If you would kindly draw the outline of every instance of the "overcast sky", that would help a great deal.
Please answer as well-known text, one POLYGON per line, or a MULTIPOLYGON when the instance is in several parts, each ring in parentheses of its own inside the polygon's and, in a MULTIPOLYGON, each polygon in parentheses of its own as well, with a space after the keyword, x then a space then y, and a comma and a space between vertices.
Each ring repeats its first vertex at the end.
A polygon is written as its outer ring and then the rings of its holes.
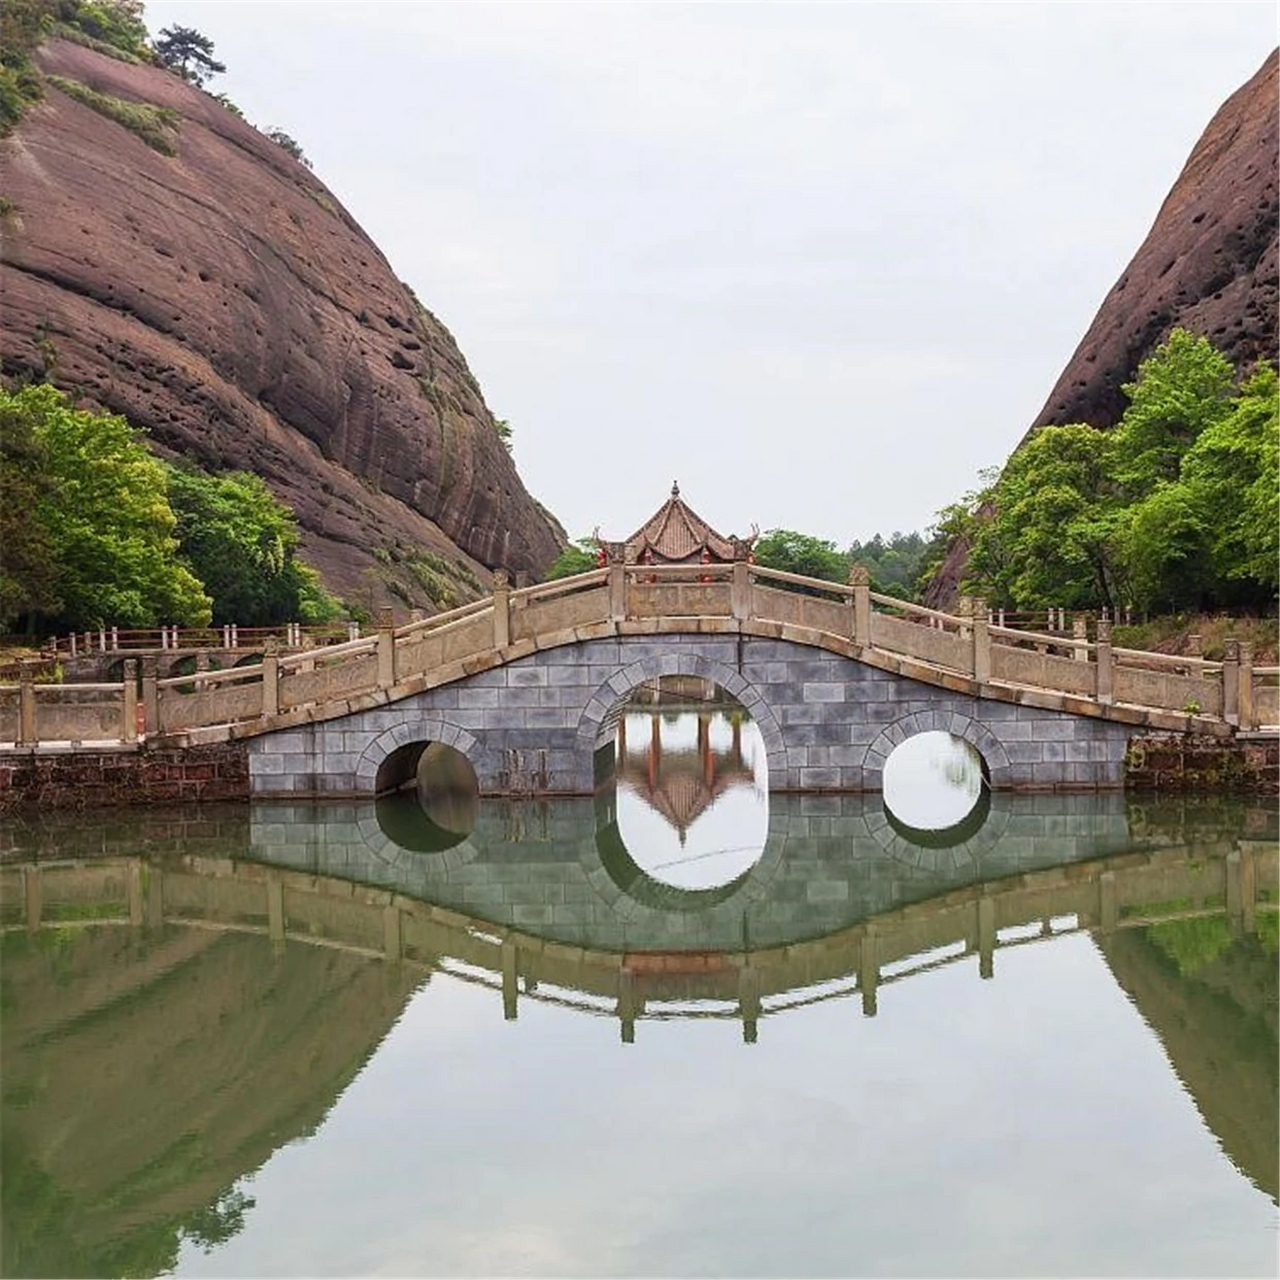
POLYGON ((230 69, 209 86, 229 94, 255 124, 285 128, 419 297, 452 330, 495 415, 510 420, 521 477, 573 534, 627 535, 664 499, 674 478, 692 505, 725 533, 787 526, 837 541, 927 527, 935 510, 974 486, 979 468, 1002 462, 1036 414, 1107 292, 1141 242, 1193 145, 1219 104, 1256 70, 1277 40, 1274 4, 619 4, 237 3, 232 0, 157 0, 146 7, 151 31, 176 22, 200 28, 230 69))

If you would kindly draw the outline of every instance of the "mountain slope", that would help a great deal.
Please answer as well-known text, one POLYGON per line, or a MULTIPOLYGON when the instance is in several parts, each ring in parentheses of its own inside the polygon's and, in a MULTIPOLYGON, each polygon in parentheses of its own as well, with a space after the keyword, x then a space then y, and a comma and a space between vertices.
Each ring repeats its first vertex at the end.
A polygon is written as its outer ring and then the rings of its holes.
MULTIPOLYGON (((1257 72, 1220 107, 1197 142, 1140 248, 1104 301, 1023 441, 1042 426, 1084 422, 1104 430, 1118 423, 1127 403, 1121 388, 1135 377, 1139 364, 1179 326, 1210 339, 1238 368, 1276 355, 1280 197, 1277 184, 1278 125, 1277 52, 1272 53, 1257 72)), ((925 594, 926 603, 939 608, 954 602, 967 560, 968 545, 957 541, 925 594)))
POLYGON ((0 145, 2 216, 0 366, 8 375, 38 374, 144 426, 160 450, 189 457, 205 467, 256 470, 298 512, 304 551, 332 589, 352 596, 384 548, 424 546, 461 563, 464 578, 484 566, 539 574, 556 555, 564 536, 525 490, 453 336, 395 276, 377 248, 309 169, 208 95, 161 68, 119 61, 65 40, 50 40, 35 55, 47 92, 0 145), (152 104, 151 144, 123 122, 120 104, 152 104))

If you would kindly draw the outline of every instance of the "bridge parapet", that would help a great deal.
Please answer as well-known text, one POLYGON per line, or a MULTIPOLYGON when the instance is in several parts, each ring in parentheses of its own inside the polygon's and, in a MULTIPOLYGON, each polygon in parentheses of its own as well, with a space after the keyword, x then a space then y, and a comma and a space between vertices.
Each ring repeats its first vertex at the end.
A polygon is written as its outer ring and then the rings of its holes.
MULTIPOLYGON (((324 647, 279 652, 242 666, 160 678, 143 672, 144 734, 194 742, 247 736, 343 716, 457 681, 543 650, 612 636, 682 634, 735 635, 791 640, 953 692, 1168 731, 1222 736, 1280 724, 1280 667, 1254 668, 1250 646, 1230 643, 1223 662, 1114 647, 1108 622, 1099 620, 1093 640, 1079 627, 1072 635, 1049 635, 996 624, 981 601, 966 600, 954 615, 874 592, 863 573, 845 585, 738 562, 724 565, 672 566, 619 564, 516 591, 500 584, 494 595, 431 618, 324 647)), ((0 687, 0 742, 31 746, 44 742, 128 742, 125 681, 66 687, 23 680, 0 687)))

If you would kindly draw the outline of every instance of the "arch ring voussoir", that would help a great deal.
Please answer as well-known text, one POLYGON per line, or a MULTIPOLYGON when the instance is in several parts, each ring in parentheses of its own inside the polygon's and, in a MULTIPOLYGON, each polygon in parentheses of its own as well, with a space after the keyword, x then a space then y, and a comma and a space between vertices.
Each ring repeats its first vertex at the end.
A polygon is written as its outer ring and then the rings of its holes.
POLYGON ((471 733, 436 714, 421 714, 403 720, 379 733, 363 750, 356 765, 355 774, 360 791, 374 792, 379 768, 394 751, 412 742, 437 742, 449 746, 466 757, 475 766, 478 743, 471 733))

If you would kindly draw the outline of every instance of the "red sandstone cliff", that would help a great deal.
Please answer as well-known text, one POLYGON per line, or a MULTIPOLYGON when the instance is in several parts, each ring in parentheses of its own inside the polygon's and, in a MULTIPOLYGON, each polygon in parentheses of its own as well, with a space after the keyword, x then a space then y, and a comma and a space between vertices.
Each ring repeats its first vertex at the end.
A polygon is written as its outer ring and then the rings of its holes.
POLYGON ((360 578, 382 548, 425 547, 462 563, 464 575, 485 566, 539 572, 555 557, 564 537, 524 489, 475 381, 449 332, 395 276, 377 248, 311 171, 208 95, 160 68, 122 62, 56 39, 37 54, 39 69, 120 98, 176 111, 172 157, 52 85, 0 147, 0 188, 9 203, 0 224, 0 364, 7 375, 35 371, 144 427, 160 450, 187 456, 210 469, 253 469, 298 512, 304 551, 331 588, 350 597, 368 593, 360 578))
MULTIPOLYGON (((1027 434, 1042 426, 1084 422, 1103 429, 1116 425, 1127 404, 1120 387, 1134 379, 1139 364, 1179 326, 1207 337, 1239 368, 1263 356, 1274 360, 1277 350, 1277 303, 1280 208, 1277 181, 1280 111, 1277 80, 1278 54, 1273 51, 1256 74, 1223 104, 1200 137, 1139 250, 1105 300, 1027 434)), ((936 608, 954 601, 967 556, 967 545, 956 544, 925 597, 936 608)))

